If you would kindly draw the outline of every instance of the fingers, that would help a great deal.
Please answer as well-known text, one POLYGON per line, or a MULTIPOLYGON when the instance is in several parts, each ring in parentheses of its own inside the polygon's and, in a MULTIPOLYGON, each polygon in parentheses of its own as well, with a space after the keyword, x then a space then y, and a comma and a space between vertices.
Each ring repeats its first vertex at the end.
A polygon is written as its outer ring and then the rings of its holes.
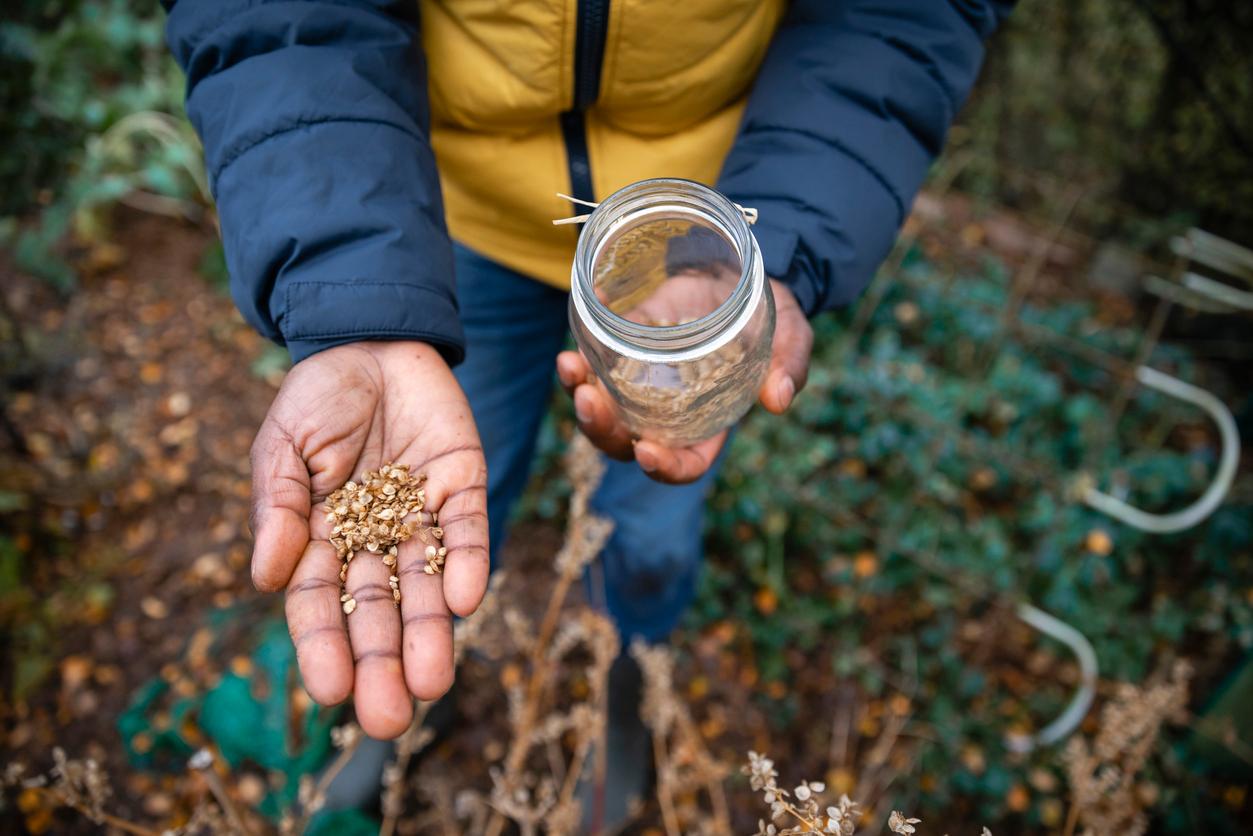
POLYGON ((363 730, 372 737, 379 739, 395 738, 406 730, 412 718, 412 700, 404 678, 401 655, 401 623, 389 582, 390 569, 372 554, 364 553, 350 563, 346 589, 356 603, 355 610, 346 618, 355 672, 354 691, 357 717, 363 730))
POLYGON ((777 317, 769 369, 759 392, 760 401, 767 410, 780 415, 790 406, 795 396, 805 386, 813 342, 812 329, 790 290, 780 283, 772 280, 772 288, 776 299, 777 317))
MULTIPOLYGON (((422 543, 416 539, 406 543, 401 549, 399 576, 402 595, 401 612, 403 623, 403 659, 406 684, 410 693, 419 699, 432 700, 439 698, 451 687, 454 678, 452 614, 445 600, 448 576, 425 574, 427 561, 422 543)), ((450 549, 447 570, 452 570, 452 553, 450 549)))
POLYGON ((432 503, 431 507, 438 509, 438 522, 444 533, 443 546, 448 550, 442 580, 443 597, 452 612, 465 618, 476 610, 486 590, 490 569, 489 534, 487 512, 487 492, 486 471, 484 467, 471 483, 455 489, 445 497, 439 496, 438 483, 434 484, 428 495, 432 503))
MULTIPOLYGON (((426 489, 426 508, 437 513, 439 526, 443 531, 443 546, 448 550, 442 580, 442 593, 451 611, 462 617, 472 614, 485 594, 490 569, 489 534, 487 512, 487 471, 482 448, 476 444, 463 446, 453 455, 444 455, 430 461, 426 489)), ((425 556, 416 571, 421 572, 425 556)), ((419 548, 424 549, 425 545, 418 543, 419 548)))
POLYGON ((726 440, 728 433, 724 430, 716 436, 686 448, 669 448, 655 442, 643 440, 635 445, 635 457, 641 468, 654 480, 668 484, 685 484, 696 481, 711 467, 726 440))
POLYGON ((283 588, 288 582, 298 561, 308 542, 311 499, 308 469, 289 436, 271 419, 267 419, 258 433, 251 450, 252 488, 251 524, 255 538, 252 566, 253 583, 262 592, 272 592, 283 588))
POLYGON ((633 439, 631 433, 618 417, 607 393, 598 384, 581 384, 574 392, 574 404, 576 419, 580 429, 596 447, 611 457, 623 461, 629 461, 633 455, 633 439))
POLYGON ((323 705, 338 704, 347 698, 353 687, 353 663, 340 600, 339 570, 340 562, 333 547, 327 541, 315 541, 308 544, 287 588, 286 613, 289 630, 296 650, 298 663, 306 689, 315 701, 323 705))
POLYGON ((576 387, 590 381, 592 374, 590 366, 582 354, 576 351, 562 351, 558 356, 556 361, 558 378, 566 392, 572 396, 576 387))
POLYGON ((596 447, 615 459, 628 462, 633 456, 632 435, 618 417, 607 394, 595 376, 585 358, 579 352, 567 351, 558 355, 557 362, 558 377, 563 387, 573 398, 576 416, 580 429, 596 447))

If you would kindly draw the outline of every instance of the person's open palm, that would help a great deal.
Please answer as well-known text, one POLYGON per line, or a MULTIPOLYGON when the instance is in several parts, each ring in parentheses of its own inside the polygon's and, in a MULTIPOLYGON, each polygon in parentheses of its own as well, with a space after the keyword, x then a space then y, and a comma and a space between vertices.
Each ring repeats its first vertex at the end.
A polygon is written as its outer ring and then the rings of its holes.
POLYGON ((485 592, 489 569, 485 461, 469 406, 446 363, 431 346, 415 342, 354 343, 329 349, 297 363, 285 380, 252 447, 254 551, 252 569, 254 583, 262 592, 287 588, 286 616, 306 689, 319 704, 338 704, 354 692, 357 716, 365 732, 377 738, 395 737, 407 728, 412 714, 412 696, 431 700, 445 693, 453 682, 452 616, 473 613, 485 592), (388 581, 391 570, 374 555, 363 553, 350 564, 346 587, 358 606, 346 617, 340 603, 340 560, 328 539, 330 528, 321 505, 326 496, 349 480, 389 462, 410 465, 412 474, 426 473, 426 510, 438 513, 448 553, 444 574, 428 575, 419 539, 400 544, 397 570, 403 600, 397 610, 388 581))

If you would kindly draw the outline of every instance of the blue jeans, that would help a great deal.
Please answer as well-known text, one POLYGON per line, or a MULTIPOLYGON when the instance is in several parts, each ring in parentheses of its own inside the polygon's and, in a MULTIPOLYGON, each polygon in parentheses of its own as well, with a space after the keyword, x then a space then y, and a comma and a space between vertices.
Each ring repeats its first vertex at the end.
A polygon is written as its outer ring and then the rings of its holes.
MULTIPOLYGON (((454 246, 458 296, 467 343, 467 359, 454 372, 468 398, 481 438, 488 467, 488 507, 492 562, 495 568, 510 512, 526 485, 539 429, 552 393, 556 355, 564 348, 568 336, 567 293, 510 270, 460 245, 454 246)), ((612 616, 626 643, 636 636, 656 642, 668 636, 693 598, 701 559, 701 531, 704 501, 714 478, 714 468, 690 486, 666 486, 650 480, 635 463, 611 461, 592 506, 616 522, 612 538, 589 574, 590 596, 612 616)))

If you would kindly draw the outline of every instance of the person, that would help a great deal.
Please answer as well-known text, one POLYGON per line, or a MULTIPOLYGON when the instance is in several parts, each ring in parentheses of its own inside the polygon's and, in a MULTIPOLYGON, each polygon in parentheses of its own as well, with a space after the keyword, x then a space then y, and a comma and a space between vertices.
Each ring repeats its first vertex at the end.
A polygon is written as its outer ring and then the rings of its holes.
POLYGON ((595 592, 626 639, 664 640, 693 595, 699 566, 701 511, 726 434, 679 450, 629 437, 579 353, 567 351, 566 299, 577 229, 550 223, 573 212, 558 192, 593 202, 634 181, 661 176, 703 181, 760 213, 755 229, 778 309, 773 356, 759 399, 768 412, 784 413, 805 383, 812 340, 808 317, 854 300, 885 256, 979 69, 985 41, 1009 10, 996 0, 539 0, 486 4, 457 0, 165 0, 169 46, 187 76, 187 111, 202 139, 236 302, 249 323, 290 350, 293 364, 253 444, 253 578, 260 591, 286 590, 286 612, 305 686, 317 703, 336 704, 353 695, 359 724, 373 738, 395 737, 411 722, 412 698, 435 699, 452 685, 452 618, 475 611, 512 507, 523 489, 554 373, 572 397, 580 429, 613 460, 595 500, 617 528, 595 567, 595 592), (319 500, 353 476, 388 460, 428 473, 427 504, 439 511, 449 555, 442 577, 405 570, 420 558, 401 549, 401 609, 368 588, 386 589, 388 570, 376 561, 355 561, 347 581, 360 606, 345 620, 339 604, 338 561, 329 543, 319 500))

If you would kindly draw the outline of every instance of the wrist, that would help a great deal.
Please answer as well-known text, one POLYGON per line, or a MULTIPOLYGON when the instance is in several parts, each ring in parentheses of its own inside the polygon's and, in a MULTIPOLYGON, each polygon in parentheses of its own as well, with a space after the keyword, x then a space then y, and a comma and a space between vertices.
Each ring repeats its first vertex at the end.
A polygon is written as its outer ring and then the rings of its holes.
POLYGON ((448 368, 447 347, 428 341, 417 339, 401 339, 371 338, 339 342, 314 350, 298 360, 293 351, 293 363, 301 365, 322 357, 339 356, 362 352, 381 362, 436 362, 448 368))

